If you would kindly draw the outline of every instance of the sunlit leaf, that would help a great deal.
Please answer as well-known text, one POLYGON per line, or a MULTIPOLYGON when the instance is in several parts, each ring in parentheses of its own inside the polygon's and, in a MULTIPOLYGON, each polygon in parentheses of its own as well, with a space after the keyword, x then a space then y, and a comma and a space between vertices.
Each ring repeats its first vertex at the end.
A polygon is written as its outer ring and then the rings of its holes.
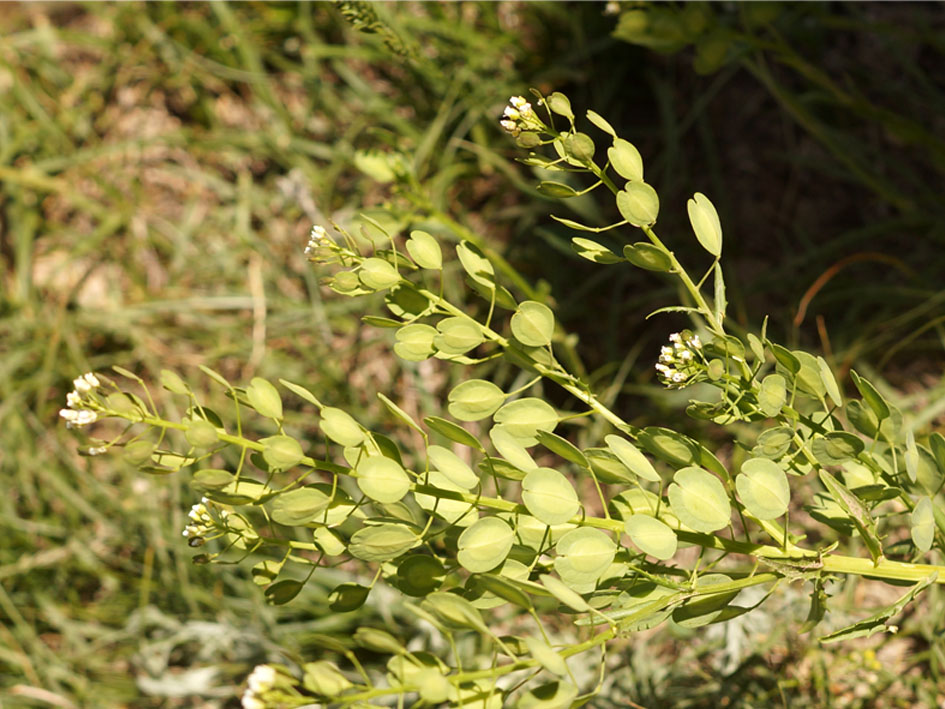
POLYGON ((673 512, 685 525, 699 532, 710 533, 726 527, 730 523, 731 509, 730 501, 720 480, 710 473, 697 467, 688 467, 677 471, 674 476, 674 481, 669 487, 667 492, 673 512))
POLYGON ((459 537, 457 561, 466 569, 473 573, 484 573, 497 567, 505 560, 513 544, 513 532, 507 523, 497 517, 484 517, 466 529, 459 537))
POLYGON ((775 462, 767 458, 760 457, 747 459, 741 466, 741 474, 735 478, 736 488, 743 504, 750 514, 760 520, 769 520, 782 516, 787 510, 790 499, 790 487, 784 470, 775 462))
POLYGON ((554 525, 566 522, 578 513, 580 506, 576 491, 566 477, 557 471, 549 468, 537 468, 526 475, 522 482, 522 500, 530 513, 545 524, 554 525))
POLYGON ((675 553, 677 549, 677 537, 671 528, 658 519, 645 514, 635 514, 625 520, 625 530, 633 544, 645 553, 664 561, 670 559, 675 553))

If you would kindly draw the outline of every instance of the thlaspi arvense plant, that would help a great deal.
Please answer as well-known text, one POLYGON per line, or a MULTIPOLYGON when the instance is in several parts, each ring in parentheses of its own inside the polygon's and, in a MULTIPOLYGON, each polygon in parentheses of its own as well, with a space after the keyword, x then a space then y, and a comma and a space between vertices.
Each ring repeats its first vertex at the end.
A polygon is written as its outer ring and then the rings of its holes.
POLYGON ((408 364, 437 359, 466 370, 501 360, 521 375, 509 388, 473 375, 450 389, 443 408, 418 421, 382 391, 377 393, 393 420, 422 444, 414 449, 360 422, 312 383, 255 379, 242 387, 203 367, 231 402, 231 412, 214 412, 175 372, 163 371, 160 384, 188 406, 182 419, 162 415, 140 377, 116 367, 134 386, 100 373, 80 376, 61 416, 81 430, 110 418, 126 424, 113 440, 89 439, 89 455, 119 451, 147 474, 191 471, 193 488, 201 495, 182 534, 198 552, 195 563, 246 563, 272 604, 290 603, 322 567, 368 570, 371 583, 342 582, 328 598, 334 612, 358 611, 379 583, 397 590, 409 612, 433 627, 453 650, 447 658, 407 647, 407 641, 377 627, 361 627, 350 644, 326 641, 326 656, 288 665, 262 665, 249 676, 243 707, 368 706, 398 698, 423 706, 570 707, 587 702, 601 687, 608 642, 670 620, 691 629, 749 613, 783 584, 804 584, 812 600, 804 630, 813 630, 829 608, 827 581, 844 574, 905 585, 900 600, 820 639, 831 642, 895 629, 889 621, 931 584, 945 582, 945 567, 934 563, 945 549, 945 438, 939 432, 917 437, 900 411, 855 371, 844 388, 823 358, 779 345, 765 332, 736 334, 728 330, 720 219, 710 199, 697 192, 686 206, 694 235, 713 261, 703 275, 692 276, 654 229, 661 207, 638 150, 592 110, 585 114, 608 146, 579 130, 568 98, 536 94, 531 101, 514 96, 500 124, 527 153, 525 165, 589 176, 585 190, 549 179, 538 189, 561 199, 601 189, 614 202, 622 220, 600 228, 561 218, 559 222, 588 235, 614 230, 643 234, 619 253, 586 235, 572 239, 577 255, 600 264, 630 264, 678 280, 685 302, 660 309, 690 317, 691 328, 670 335, 654 367, 665 387, 715 393, 709 400, 691 400, 685 411, 694 419, 753 431, 724 461, 710 447, 669 427, 636 427, 614 412, 559 356, 567 338, 545 301, 517 298, 497 274, 494 260, 466 238, 444 255, 444 239, 420 229, 394 234, 367 216, 357 234, 335 225, 315 225, 305 253, 325 275, 325 286, 344 298, 382 294, 388 312, 364 317, 369 326, 387 330, 393 354, 408 364), (304 440, 284 426, 283 395, 293 396, 318 415, 319 440, 304 440), (460 274, 482 308, 464 307, 446 297, 445 280, 460 274), (595 445, 576 445, 568 431, 598 420, 602 435, 595 445), (468 633, 478 637, 486 662, 472 665, 455 641, 468 633), (557 647, 548 624, 576 625, 581 641, 557 647), (590 682, 575 675, 573 658, 585 654, 601 669, 590 682), (388 657, 386 676, 363 667, 361 649, 388 657), (247 415, 268 423, 272 434, 258 439, 245 435, 247 415), (571 397, 568 411, 548 403, 545 387, 559 387, 571 397), (741 606, 738 594, 751 586, 763 589, 762 600, 741 606), (806 499, 803 527, 791 518, 806 499))

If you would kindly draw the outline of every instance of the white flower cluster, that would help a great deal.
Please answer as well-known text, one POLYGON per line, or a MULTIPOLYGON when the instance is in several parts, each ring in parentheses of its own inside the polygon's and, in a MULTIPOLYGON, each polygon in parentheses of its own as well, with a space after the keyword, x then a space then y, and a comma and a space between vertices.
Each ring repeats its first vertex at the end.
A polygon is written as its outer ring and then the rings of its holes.
POLYGON ((89 372, 73 380, 74 390, 68 394, 66 400, 68 408, 60 409, 59 416, 64 419, 68 428, 79 427, 94 423, 98 417, 96 412, 85 407, 85 395, 100 387, 101 383, 93 373, 89 372))
POLYGON ((191 546, 202 546, 206 535, 211 533, 217 529, 218 523, 214 518, 210 511, 216 512, 222 522, 230 513, 226 510, 218 507, 206 497, 202 497, 199 503, 193 505, 188 515, 191 521, 182 532, 182 536, 188 539, 191 546))
POLYGON ((275 669, 268 665, 257 665, 247 679, 247 688, 241 698, 242 705, 243 709, 266 709, 267 705, 263 698, 264 694, 274 687, 277 679, 277 674, 275 669))
POLYGON ((331 244, 331 239, 325 228, 319 225, 314 225, 310 233, 309 240, 304 251, 304 255, 311 255, 317 248, 331 244))
POLYGON ((518 136, 522 130, 540 129, 542 125, 530 103, 521 96, 514 96, 509 99, 509 103, 504 110, 500 125, 513 136, 518 136))
POLYGON ((671 388, 683 388, 697 371, 694 365, 697 358, 697 353, 702 349, 702 343, 698 335, 685 336, 680 333, 674 333, 669 336, 671 346, 662 346, 658 363, 655 366, 661 383, 671 388))

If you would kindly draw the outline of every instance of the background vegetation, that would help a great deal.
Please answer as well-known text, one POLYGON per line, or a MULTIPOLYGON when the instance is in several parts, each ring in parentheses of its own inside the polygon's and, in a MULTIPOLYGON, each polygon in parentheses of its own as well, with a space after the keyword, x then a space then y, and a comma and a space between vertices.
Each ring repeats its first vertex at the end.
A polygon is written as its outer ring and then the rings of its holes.
MULTIPOLYGON (((550 290, 589 374, 639 426, 678 416, 679 398, 654 385, 651 366, 667 333, 683 323, 662 318, 641 325, 641 314, 667 301, 663 282, 630 269, 603 269, 577 260, 549 213, 612 222, 591 199, 555 203, 532 190, 535 179, 496 122, 509 96, 533 87, 566 90, 576 106, 593 107, 636 143, 665 205, 661 234, 677 234, 680 258, 699 261, 680 207, 695 189, 709 194, 723 217, 732 311, 738 324, 757 327, 766 313, 778 338, 820 350, 842 371, 854 364, 923 425, 942 427, 945 385, 942 375, 945 134, 945 13, 939 5, 621 5, 619 15, 596 3, 290 4, 0 4, 0 473, 8 491, 0 501, 0 707, 234 707, 241 680, 258 661, 317 656, 325 635, 345 638, 352 619, 326 611, 323 594, 339 577, 316 580, 294 604, 269 608, 243 570, 193 566, 180 532, 195 494, 184 479, 135 477, 116 459, 83 457, 55 417, 76 374, 121 364, 153 382, 162 366, 190 376, 204 362, 238 382, 257 374, 302 382, 335 404, 358 408, 366 424, 380 415, 373 391, 393 391, 423 413, 436 413, 436 394, 449 388, 448 370, 435 371, 424 389, 401 373, 382 333, 362 326, 347 301, 326 297, 301 254, 312 222, 355 220, 361 208, 390 204, 406 215, 420 210, 454 238, 474 236, 509 261, 524 288, 550 290), (413 161, 416 188, 395 195, 383 181, 378 155, 413 161)), ((936 588, 896 637, 819 649, 784 619, 803 617, 803 597, 692 638, 674 628, 626 640, 601 706, 938 706, 942 701, 942 636, 943 598, 936 588)), ((867 583, 835 589, 852 610, 898 595, 899 590, 867 583)), ((414 630, 391 599, 373 594, 369 606, 379 623, 409 637, 414 630)))

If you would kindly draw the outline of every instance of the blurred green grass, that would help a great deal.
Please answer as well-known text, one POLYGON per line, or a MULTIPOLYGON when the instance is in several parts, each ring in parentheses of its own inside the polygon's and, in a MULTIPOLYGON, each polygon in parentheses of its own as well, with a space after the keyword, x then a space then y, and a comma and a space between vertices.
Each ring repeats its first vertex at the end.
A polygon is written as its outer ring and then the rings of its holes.
MULTIPOLYGON (((766 308, 787 333, 798 301, 826 268, 850 251, 870 249, 907 262, 908 282, 873 263, 839 272, 815 301, 839 362, 871 355, 939 316, 941 223, 935 210, 907 218, 856 209, 867 201, 831 158, 790 129, 758 88, 731 71, 704 78, 691 73, 687 57, 661 58, 608 37, 616 22, 595 3, 375 4, 376 30, 363 7, 284 3, 0 5, 0 428, 0 472, 9 492, 0 501, 0 707, 233 706, 239 683, 254 663, 318 649, 318 632, 345 636, 352 620, 327 616, 322 600, 333 579, 320 580, 296 606, 272 610, 240 568, 194 566, 179 534, 195 494, 181 478, 141 478, 112 459, 77 457, 75 439, 55 418, 75 375, 120 363, 153 383, 162 367, 181 372, 200 388, 195 366, 206 363, 237 382, 257 375, 301 381, 373 421, 382 415, 372 390, 410 389, 382 348, 383 336, 360 328, 348 301, 325 299, 301 254, 310 224, 332 217, 347 222, 359 208, 394 204, 409 216, 432 218, 449 239, 472 229, 538 288, 551 288, 565 324, 585 337, 578 350, 601 385, 624 363, 655 352, 668 324, 627 325, 667 298, 664 284, 626 269, 601 269, 574 261, 566 233, 546 213, 596 215, 593 205, 536 201, 532 175, 513 162, 517 152, 494 123, 508 96, 533 87, 568 90, 576 106, 593 107, 640 146, 664 202, 665 228, 686 255, 687 228, 671 205, 710 187, 723 215, 739 285, 733 294, 742 324, 757 323, 766 308), (424 203, 407 204, 353 166, 359 150, 403 153, 411 159, 424 203), (862 280, 873 277, 885 286, 863 296, 862 280), (908 236, 913 248, 907 255, 894 246, 908 236)), ((612 700, 698 706, 757 701, 778 687, 775 672, 759 673, 758 683, 666 692, 678 677, 695 677, 710 645, 691 658, 678 650, 688 639, 661 638, 669 669, 652 668, 614 686, 612 700)), ((914 342, 926 361, 914 372, 900 356, 883 372, 897 381, 922 377, 914 404, 936 421, 941 357, 934 324, 914 342)), ((625 374, 616 387, 657 405, 635 418, 656 421, 670 402, 640 374, 625 374)), ((821 706, 814 671, 784 690, 803 706, 821 706)), ((918 64, 911 76, 937 91, 936 78, 918 64)), ((809 322, 795 336, 809 344, 823 339, 809 322)), ((401 623, 376 603, 377 622, 401 623)), ((910 159, 893 154, 894 169, 909 172, 910 159)), ((929 43, 941 50, 940 36, 926 31, 929 43)))

